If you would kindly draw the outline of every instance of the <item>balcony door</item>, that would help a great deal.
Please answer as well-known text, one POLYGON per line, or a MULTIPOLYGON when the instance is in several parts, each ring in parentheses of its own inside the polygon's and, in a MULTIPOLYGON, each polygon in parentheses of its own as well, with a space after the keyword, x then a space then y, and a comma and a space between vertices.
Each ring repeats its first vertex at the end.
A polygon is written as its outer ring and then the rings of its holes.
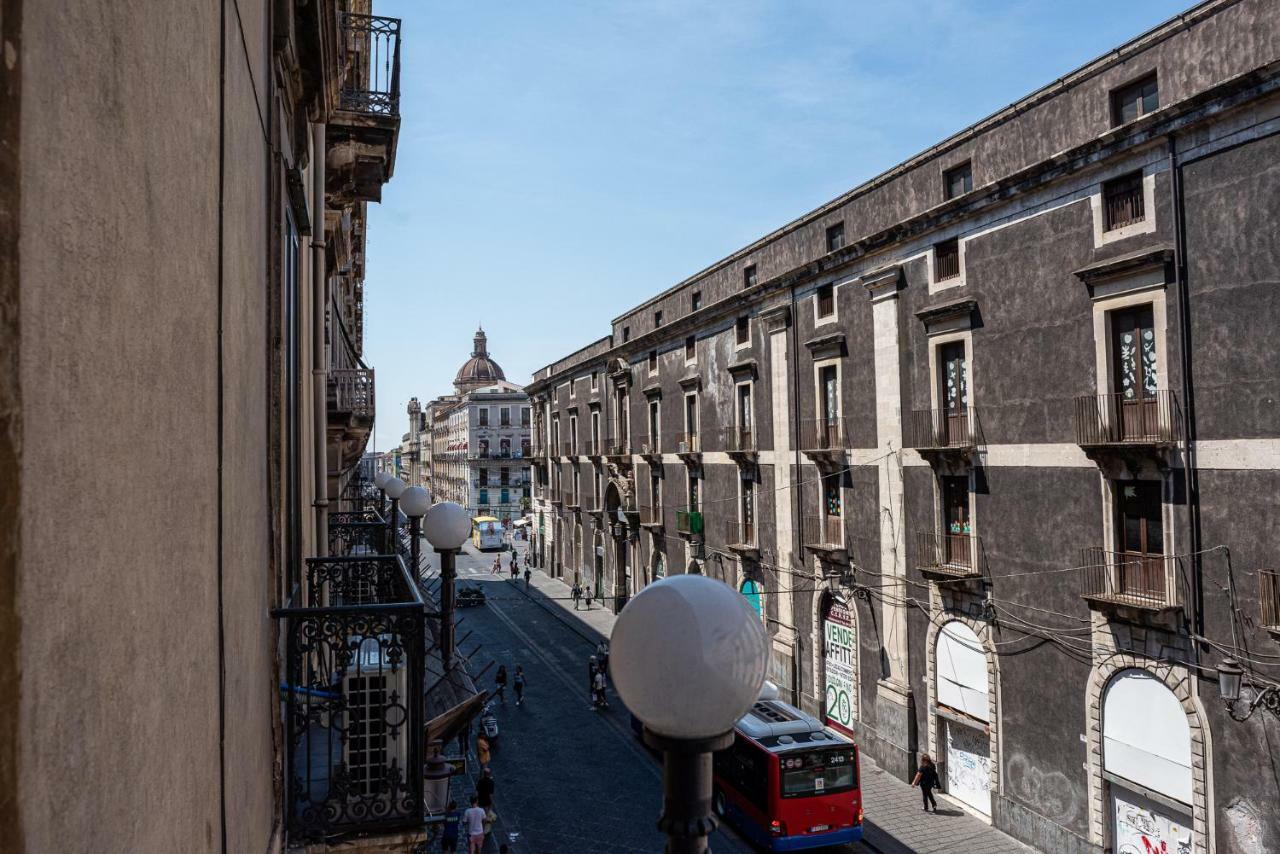
POLYGON ((839 396, 838 373, 836 365, 828 365, 821 368, 819 373, 820 401, 819 448, 831 448, 836 446, 838 442, 839 396))
POLYGON ((968 398, 966 349, 963 340, 942 345, 939 354, 941 371, 940 375, 941 385, 939 396, 942 403, 941 423, 942 433, 941 439, 943 445, 962 444, 968 435, 968 398))
POLYGON ((1165 593, 1164 564, 1164 545, 1160 481, 1117 481, 1117 525, 1120 543, 1116 582, 1119 593, 1162 599, 1165 593))
POLYGON ((737 422, 738 432, 736 448, 747 449, 752 447, 752 388, 750 383, 744 383, 737 386, 737 422))
POLYGON ((944 518, 943 555, 946 565, 971 567, 971 531, 968 480, 967 476, 946 476, 941 478, 942 484, 944 518))
POLYGON ((1159 436, 1157 397, 1157 366, 1156 343, 1152 305, 1146 305, 1114 312, 1112 316, 1112 359, 1114 367, 1113 388, 1116 405, 1116 420, 1122 441, 1159 436))

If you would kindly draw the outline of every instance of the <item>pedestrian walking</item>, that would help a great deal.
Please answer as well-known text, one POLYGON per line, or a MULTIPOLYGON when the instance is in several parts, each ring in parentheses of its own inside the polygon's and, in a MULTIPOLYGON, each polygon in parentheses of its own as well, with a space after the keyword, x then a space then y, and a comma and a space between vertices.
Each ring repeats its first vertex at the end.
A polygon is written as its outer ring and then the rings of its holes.
POLYGON ((496 786, 492 774, 492 770, 488 767, 483 767, 482 774, 476 785, 476 791, 479 805, 487 809, 491 808, 494 802, 493 797, 496 786))
POLYGON ((463 823, 468 834, 468 854, 482 854, 485 837, 485 827, 486 811, 478 805, 478 796, 472 795, 470 799, 470 806, 463 814, 463 823))
POLYGON ((596 651, 596 656, 600 666, 601 671, 608 673, 609 656, 610 650, 607 640, 602 640, 597 644, 596 651))
POLYGON ((501 559, 500 555, 495 557, 491 569, 491 574, 497 575, 500 574, 501 566, 501 559))
POLYGON ((591 588, 588 586, 585 591, 585 600, 586 608, 588 611, 591 609, 592 601, 593 594, 591 588))
POLYGON ((500 665, 495 676, 495 692, 501 700, 505 706, 505 690, 508 680, 508 675, 505 665, 500 665))
POLYGON ((594 692, 594 707, 598 709, 608 707, 606 692, 606 679, 603 669, 596 671, 593 682, 594 692))
POLYGON ((531 570, 526 567, 523 574, 526 587, 526 591, 529 589, 531 580, 531 570))
POLYGON ((517 666, 513 680, 513 685, 517 699, 517 706, 521 706, 523 701, 523 694, 525 686, 525 677, 521 666, 517 666))
POLYGON ((575 581, 575 583, 572 589, 572 595, 575 605, 575 610, 579 610, 583 593, 581 588, 575 581))
POLYGON ((441 852, 456 852, 458 842, 462 816, 462 812, 458 809, 455 801, 449 801, 442 828, 441 847, 441 852))
POLYGON ((488 739, 483 732, 477 734, 476 745, 477 757, 480 765, 483 767, 489 764, 491 756, 491 747, 488 739))
POLYGON ((593 655, 589 657, 588 666, 588 697, 594 706, 595 690, 595 677, 598 670, 598 659, 593 655))
POLYGON ((518 579, 518 570, 514 560, 512 560, 509 565, 510 580, 514 582, 518 579))
POLYGON ((939 781, 936 767, 930 757, 926 754, 921 756, 920 766, 912 782, 913 786, 919 786, 922 793, 923 809, 927 812, 931 806, 936 814, 937 804, 933 794, 933 789, 938 787, 939 781))

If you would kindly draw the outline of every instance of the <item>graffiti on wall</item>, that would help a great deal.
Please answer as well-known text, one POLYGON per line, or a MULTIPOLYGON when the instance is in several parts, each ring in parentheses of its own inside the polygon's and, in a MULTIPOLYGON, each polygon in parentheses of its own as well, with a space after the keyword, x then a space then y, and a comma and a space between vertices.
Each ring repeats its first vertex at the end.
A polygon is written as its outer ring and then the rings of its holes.
POLYGON ((1183 818, 1162 812, 1149 802, 1122 792, 1113 792, 1113 812, 1115 819, 1115 841, 1114 850, 1119 854, 1192 854, 1192 831, 1183 818))
POLYGON ((1006 788, 1009 794, 1043 816, 1065 826, 1076 826, 1081 814, 1081 794, 1065 774, 1055 771, 1043 771, 1037 764, 1022 753, 1014 753, 1009 756, 1006 767, 1006 788))

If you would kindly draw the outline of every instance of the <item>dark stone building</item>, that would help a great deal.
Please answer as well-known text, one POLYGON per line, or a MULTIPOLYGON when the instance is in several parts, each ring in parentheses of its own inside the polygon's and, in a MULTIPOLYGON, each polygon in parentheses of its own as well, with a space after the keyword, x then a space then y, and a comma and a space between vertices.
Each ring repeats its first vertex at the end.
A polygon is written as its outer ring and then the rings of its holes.
POLYGON ((699 571, 745 590, 773 635, 772 677, 796 702, 850 731, 865 751, 898 776, 910 774, 922 752, 937 756, 952 801, 1045 851, 1143 850, 1256 851, 1280 849, 1278 719, 1264 704, 1245 722, 1251 702, 1279 677, 1276 531, 1280 529, 1280 291, 1280 9, 1270 0, 1204 2, 618 316, 610 334, 538 372, 529 390, 534 402, 536 554, 553 575, 580 579, 615 605, 663 573, 699 571), (1230 708, 1219 692, 1218 667, 1229 657, 1244 667, 1244 696, 1230 708))

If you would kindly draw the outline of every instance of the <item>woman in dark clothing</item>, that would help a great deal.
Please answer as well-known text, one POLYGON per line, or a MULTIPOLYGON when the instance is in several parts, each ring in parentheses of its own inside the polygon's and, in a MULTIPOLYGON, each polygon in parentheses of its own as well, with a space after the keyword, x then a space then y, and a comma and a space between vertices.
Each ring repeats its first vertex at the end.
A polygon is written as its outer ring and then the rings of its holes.
POLYGON ((912 782, 913 787, 917 785, 921 788, 924 811, 928 811, 931 805, 936 813, 937 805, 932 790, 938 787, 939 780, 936 768, 930 757, 926 754, 921 756, 920 767, 912 782))
POLYGON ((478 805, 488 811, 492 810, 495 785, 491 770, 486 767, 482 773, 482 777, 477 781, 476 788, 476 792, 478 799, 478 805))
POLYGON ((500 698, 501 702, 505 705, 505 690, 508 680, 508 675, 505 665, 500 665, 495 676, 495 689, 494 693, 500 698))

